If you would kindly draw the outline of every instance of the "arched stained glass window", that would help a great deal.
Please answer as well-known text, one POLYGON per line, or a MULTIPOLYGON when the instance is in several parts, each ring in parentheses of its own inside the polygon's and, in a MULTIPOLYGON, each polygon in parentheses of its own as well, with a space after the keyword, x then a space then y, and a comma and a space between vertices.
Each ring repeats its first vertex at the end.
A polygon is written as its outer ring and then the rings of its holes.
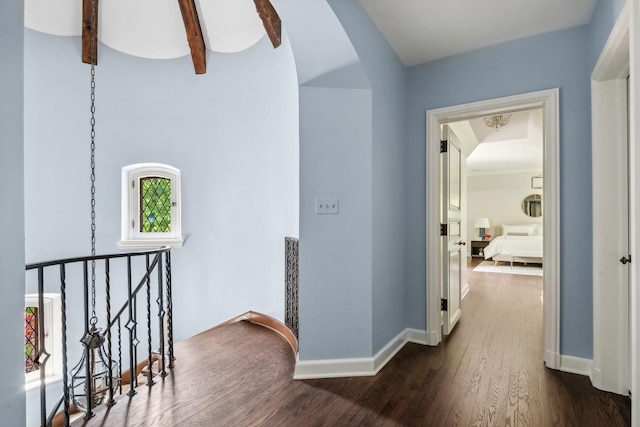
POLYGON ((180 171, 168 165, 145 163, 131 165, 123 168, 122 179, 122 214, 121 239, 118 243, 120 247, 155 247, 162 246, 181 247, 183 242, 181 236, 180 171))

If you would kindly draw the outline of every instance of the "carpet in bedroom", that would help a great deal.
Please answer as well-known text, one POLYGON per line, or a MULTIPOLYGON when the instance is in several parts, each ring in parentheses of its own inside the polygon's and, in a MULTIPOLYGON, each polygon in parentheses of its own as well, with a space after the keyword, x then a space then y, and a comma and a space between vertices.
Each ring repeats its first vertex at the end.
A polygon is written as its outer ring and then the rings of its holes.
POLYGON ((478 272, 498 273, 542 276, 543 272, 542 266, 538 264, 514 264, 513 267, 508 263, 500 263, 496 266, 493 261, 483 261, 472 270, 478 272))

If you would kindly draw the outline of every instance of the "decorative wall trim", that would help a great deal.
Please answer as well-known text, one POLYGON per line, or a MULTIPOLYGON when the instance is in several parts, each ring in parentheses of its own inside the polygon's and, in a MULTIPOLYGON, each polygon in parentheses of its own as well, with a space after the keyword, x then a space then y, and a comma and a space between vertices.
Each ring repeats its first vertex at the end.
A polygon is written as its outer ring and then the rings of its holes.
POLYGON ((467 295, 469 292, 470 288, 468 283, 465 283, 462 288, 461 291, 461 299, 464 299, 467 295))
POLYGON ((587 376, 591 377, 592 371, 593 361, 590 359, 581 358, 572 356, 560 355, 560 363, 559 370, 565 372, 587 376))
POLYGON ((211 329, 213 329, 221 327, 241 321, 245 321, 268 328, 282 336, 290 345, 296 355, 298 351, 298 342, 292 331, 280 321, 270 316, 257 312, 249 311, 245 313, 224 322, 211 329))
POLYGON ((407 341, 410 342, 423 345, 429 345, 429 335, 427 331, 414 329, 409 329, 409 328, 405 330, 406 336, 407 341))
MULTIPOLYGON (((424 345, 429 345, 429 333, 426 331, 407 328, 393 339, 373 357, 342 359, 333 359, 302 361, 297 359, 293 378, 296 380, 368 376, 374 376, 409 342, 424 345)), ((592 375, 593 360, 571 356, 566 356, 556 353, 552 355, 547 354, 545 360, 554 360, 560 371, 588 376, 593 380, 592 375)))
POLYGON ((427 345, 427 332, 413 329, 406 329, 392 339, 388 344, 372 357, 345 359, 334 359, 303 361, 297 360, 293 378, 298 380, 305 379, 331 378, 361 376, 374 376, 398 353, 407 342, 411 342, 424 345, 427 345))

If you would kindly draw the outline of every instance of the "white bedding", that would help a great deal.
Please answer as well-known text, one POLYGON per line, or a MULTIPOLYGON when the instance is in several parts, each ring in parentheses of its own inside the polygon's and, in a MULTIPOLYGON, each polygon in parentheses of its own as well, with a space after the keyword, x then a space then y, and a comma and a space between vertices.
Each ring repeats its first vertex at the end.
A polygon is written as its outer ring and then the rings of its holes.
POLYGON ((543 258, 543 236, 496 236, 484 250, 485 259, 489 259, 495 256, 502 255, 506 255, 518 258, 543 258))

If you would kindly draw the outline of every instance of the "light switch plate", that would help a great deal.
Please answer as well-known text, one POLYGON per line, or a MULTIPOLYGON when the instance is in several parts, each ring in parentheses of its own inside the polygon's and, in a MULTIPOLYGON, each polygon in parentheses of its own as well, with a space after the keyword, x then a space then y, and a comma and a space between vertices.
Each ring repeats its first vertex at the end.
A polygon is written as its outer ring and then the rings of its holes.
POLYGON ((338 198, 315 198, 315 214, 338 214, 338 198))

